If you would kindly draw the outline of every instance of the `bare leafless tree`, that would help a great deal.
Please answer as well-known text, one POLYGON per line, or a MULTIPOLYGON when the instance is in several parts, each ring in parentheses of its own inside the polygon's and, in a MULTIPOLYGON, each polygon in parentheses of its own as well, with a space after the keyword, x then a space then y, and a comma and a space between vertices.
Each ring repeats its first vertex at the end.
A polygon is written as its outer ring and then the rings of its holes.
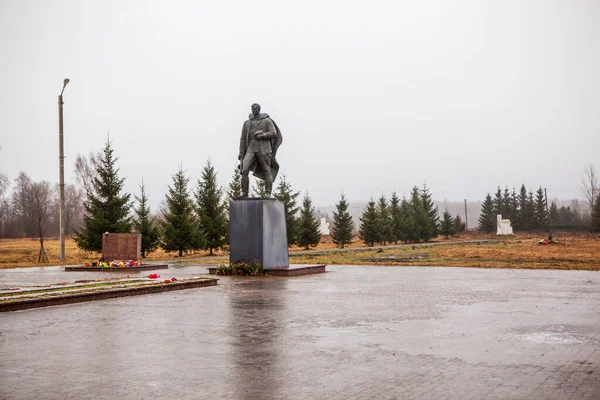
POLYGON ((72 234, 74 230, 79 228, 83 221, 83 214, 84 210, 83 201, 85 194, 83 190, 74 185, 65 185, 65 233, 68 235, 72 234))
POLYGON ((93 180, 97 175, 97 163, 101 156, 100 152, 95 153, 91 151, 88 157, 87 157, 79 153, 77 154, 75 162, 74 171, 76 176, 76 180, 78 184, 82 187, 86 194, 90 192, 93 188, 93 180))
POLYGON ((31 184, 30 191, 30 195, 33 208, 33 212, 36 224, 36 229, 40 244, 40 249, 38 257, 38 262, 49 262, 44 247, 44 239, 48 222, 48 212, 52 199, 52 193, 51 184, 46 181, 42 181, 31 184))
POLYGON ((5 229, 9 216, 9 204, 5 197, 7 190, 9 186, 9 182, 8 177, 4 174, 0 173, 0 237, 4 237, 6 229, 5 229))
POLYGON ((34 213, 31 195, 31 188, 33 183, 30 177, 24 172, 20 172, 18 176, 15 180, 15 186, 12 192, 12 196, 11 200, 12 206, 12 211, 15 215, 14 218, 20 222, 21 228, 21 232, 25 232, 27 237, 31 237, 35 235, 35 226, 34 213))
POLYGON ((5 195, 9 186, 9 181, 7 175, 0 172, 0 198, 4 198, 5 195))
POLYGON ((4 199, 7 190, 9 186, 9 181, 8 176, 0 171, 0 199, 4 199))
POLYGON ((593 164, 588 164, 585 168, 581 179, 582 183, 582 193, 584 196, 588 206, 588 212, 590 213, 594 208, 595 202, 597 198, 600 193, 600 184, 593 164))
POLYGON ((10 209, 8 201, 6 199, 6 194, 10 183, 7 175, 1 172, 0 173, 0 237, 4 237, 6 229, 5 228, 9 218, 9 213, 10 209))

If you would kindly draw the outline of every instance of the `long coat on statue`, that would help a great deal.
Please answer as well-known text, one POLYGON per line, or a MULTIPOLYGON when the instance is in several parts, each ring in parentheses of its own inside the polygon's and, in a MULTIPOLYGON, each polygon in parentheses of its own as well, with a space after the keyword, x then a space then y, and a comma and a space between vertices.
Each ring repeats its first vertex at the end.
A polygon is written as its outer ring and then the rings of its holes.
MULTIPOLYGON (((272 120, 267 113, 260 113, 256 119, 251 113, 248 120, 244 122, 240 140, 240 155, 245 155, 249 145, 251 136, 258 130, 262 130, 268 136, 274 127, 274 133, 270 139, 260 140, 260 150, 263 155, 267 154, 271 154, 271 172, 273 181, 275 181, 277 175, 280 167, 277 161, 276 156, 277 151, 283 140, 281 132, 275 121, 272 120), (252 122, 258 120, 258 124, 253 125, 252 122)), ((256 158, 249 169, 253 171, 253 175, 258 178, 264 180, 265 174, 256 158)))

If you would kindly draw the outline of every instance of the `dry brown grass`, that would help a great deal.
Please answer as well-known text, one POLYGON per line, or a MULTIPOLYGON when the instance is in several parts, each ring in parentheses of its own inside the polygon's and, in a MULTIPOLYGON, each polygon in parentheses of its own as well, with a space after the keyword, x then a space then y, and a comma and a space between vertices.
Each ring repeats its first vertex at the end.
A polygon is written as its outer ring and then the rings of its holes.
POLYGON ((470 246, 461 246, 439 247, 434 250, 435 257, 450 265, 494 267, 535 268, 544 267, 542 268, 593 269, 598 270, 600 266, 600 240, 596 238, 567 237, 555 240, 551 245, 540 245, 537 238, 530 238, 503 240, 499 243, 470 246))
MULTIPOLYGON (((40 245, 38 240, 21 238, 19 239, 0 239, 0 268, 30 267, 35 266, 62 265, 72 265, 83 264, 92 260, 97 260, 101 255, 98 253, 86 252, 78 248, 72 238, 65 239, 65 262, 60 263, 60 243, 58 238, 52 238, 44 240, 44 247, 49 260, 49 263, 37 263, 40 245)), ((177 257, 177 253, 167 253, 161 249, 149 255, 144 261, 151 261, 173 259, 179 259, 183 260, 187 259, 200 257, 208 255, 208 252, 199 252, 186 254, 182 258, 177 257)), ((226 253, 216 251, 215 255, 223 255, 226 253)))
MULTIPOLYGON (((344 252, 340 251, 317 253, 308 253, 292 256, 293 263, 359 264, 409 266, 444 266, 494 268, 557 269, 571 269, 600 270, 600 238, 591 236, 560 235, 552 245, 538 245, 540 237, 533 235, 525 235, 512 238, 504 239, 494 243, 468 244, 453 243, 440 246, 426 244, 421 246, 393 248, 387 247, 379 250, 367 249, 360 251, 344 252)), ((466 239, 476 239, 472 235, 466 239)))
MULTIPOLYGON (((447 244, 443 246, 411 246, 395 248, 386 247, 381 250, 366 248, 363 243, 356 241, 350 247, 354 251, 337 251, 330 238, 326 237, 312 252, 302 252, 298 247, 290 248, 293 253, 290 258, 291 263, 307 263, 418 266, 444 266, 498 268, 527 268, 600 270, 600 238, 588 235, 566 235, 558 233, 555 237, 555 243, 550 245, 538 245, 541 236, 529 235, 521 235, 494 243, 476 244, 447 244)), ((36 262, 39 249, 39 242, 29 239, 0 239, 0 268, 24 267, 46 265, 59 265, 59 242, 57 238, 46 240, 45 246, 50 262, 42 265, 36 262)), ((143 261, 176 260, 184 263, 209 264, 227 262, 228 252, 215 252, 216 257, 209 257, 207 252, 190 253, 178 258, 175 253, 167 253, 160 249, 143 261)), ((66 264, 82 264, 93 259, 97 259, 100 254, 90 254, 78 249, 72 239, 67 239, 66 244, 66 264)), ((497 239, 497 237, 469 234, 461 236, 458 240, 481 239, 497 239)), ((443 239, 439 239, 434 242, 448 242, 443 239)))
MULTIPOLYGON (((37 263, 40 246, 38 239, 0 239, 0 268, 52 265, 59 265, 60 248, 59 241, 56 237, 55 239, 48 239, 44 241, 44 247, 50 263, 37 263)), ((70 239, 65 241, 65 248, 66 262, 63 264, 79 264, 87 258, 86 253, 77 248, 73 240, 70 239)))

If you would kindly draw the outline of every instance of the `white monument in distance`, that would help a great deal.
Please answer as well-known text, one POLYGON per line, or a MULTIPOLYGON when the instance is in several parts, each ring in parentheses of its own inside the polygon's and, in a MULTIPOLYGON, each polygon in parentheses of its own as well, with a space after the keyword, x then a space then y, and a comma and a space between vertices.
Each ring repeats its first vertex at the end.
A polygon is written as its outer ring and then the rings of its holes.
POLYGON ((513 230, 510 221, 510 219, 502 219, 502 215, 498 213, 497 218, 497 235, 514 235, 513 230))
POLYGON ((319 231, 321 235, 328 235, 330 234, 330 230, 329 227, 330 223, 328 221, 327 217, 322 217, 321 216, 320 221, 319 231))

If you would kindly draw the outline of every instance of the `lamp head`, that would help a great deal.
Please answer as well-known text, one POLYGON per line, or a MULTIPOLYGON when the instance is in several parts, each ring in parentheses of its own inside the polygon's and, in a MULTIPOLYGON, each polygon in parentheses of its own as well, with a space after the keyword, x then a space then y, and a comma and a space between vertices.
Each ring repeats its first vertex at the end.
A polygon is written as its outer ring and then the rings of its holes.
POLYGON ((62 98, 62 95, 66 86, 69 82, 70 81, 69 78, 65 78, 63 82, 63 87, 61 92, 60 95, 62 98))

